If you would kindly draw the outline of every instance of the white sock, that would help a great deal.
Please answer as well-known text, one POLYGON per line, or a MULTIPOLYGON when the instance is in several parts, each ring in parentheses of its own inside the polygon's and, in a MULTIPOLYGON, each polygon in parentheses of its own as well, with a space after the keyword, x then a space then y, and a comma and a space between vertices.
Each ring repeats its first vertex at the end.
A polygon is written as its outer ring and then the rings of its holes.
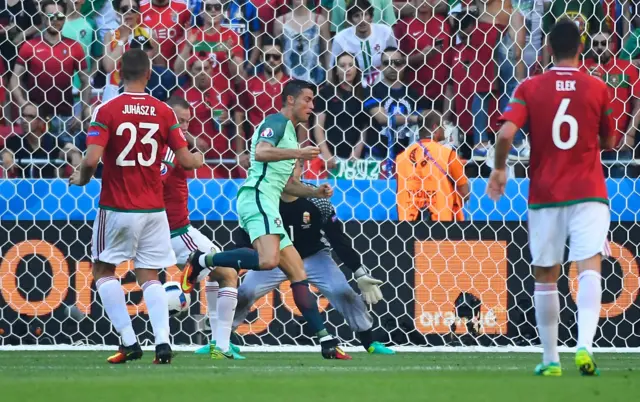
POLYGON ((591 270, 587 270, 578 275, 578 282, 579 284, 577 296, 578 320, 578 337, 577 348, 584 347, 591 353, 592 345, 598 326, 599 318, 601 307, 601 298, 602 294, 601 281, 601 276, 598 272, 591 270))
POLYGON ((558 340, 558 331, 560 306, 557 288, 557 284, 553 283, 535 283, 534 299, 535 307, 535 313, 539 334, 543 348, 543 364, 556 363, 560 362, 557 348, 558 340))
POLYGON ((215 281, 211 282, 207 281, 205 283, 205 291, 207 304, 207 308, 208 314, 211 330, 211 341, 216 341, 217 319, 217 305, 218 297, 219 283, 215 281))
POLYGON ((216 346, 226 353, 229 350, 230 338, 233 320, 237 303, 237 288, 226 287, 219 290, 218 295, 217 313, 218 319, 216 334, 216 346))
POLYGON ((118 278, 114 277, 105 277, 96 281, 96 287, 99 294, 107 316, 120 336, 124 346, 130 346, 138 342, 133 329, 131 319, 127 310, 124 292, 118 278))
POLYGON ((149 317, 153 330, 156 345, 169 343, 169 316, 167 296, 164 288, 160 282, 156 280, 146 281, 142 286, 143 295, 148 311, 149 317))

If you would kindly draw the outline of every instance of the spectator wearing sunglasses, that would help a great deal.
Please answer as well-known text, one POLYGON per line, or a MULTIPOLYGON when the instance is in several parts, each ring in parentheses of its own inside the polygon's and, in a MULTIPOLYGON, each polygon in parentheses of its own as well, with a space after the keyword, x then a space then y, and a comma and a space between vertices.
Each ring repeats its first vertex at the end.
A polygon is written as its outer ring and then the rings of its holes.
POLYGON ((2 153, 2 164, 8 177, 23 178, 54 178, 66 176, 64 169, 68 161, 73 167, 80 165, 82 156, 79 150, 65 138, 57 137, 46 132, 47 126, 45 122, 38 113, 38 109, 32 104, 26 103, 21 110, 21 135, 14 135, 7 138, 2 153))
POLYGON ((137 2, 133 0, 120 0, 118 6, 118 10, 121 20, 121 24, 117 30, 110 32, 105 35, 105 45, 106 53, 103 59, 103 69, 108 74, 107 81, 103 94, 102 101, 107 101, 117 96, 122 85, 119 72, 119 61, 124 52, 132 47, 142 47, 142 43, 151 42, 154 33, 148 28, 141 24, 141 16, 137 2))
POLYGON ((223 5, 219 0, 206 0, 201 15, 203 22, 203 27, 193 27, 187 34, 187 39, 179 45, 179 55, 173 69, 178 76, 185 72, 186 63, 193 55, 208 57, 211 61, 213 72, 214 86, 221 90, 226 90, 234 87, 233 82, 240 83, 244 80, 242 66, 244 62, 245 52, 241 45, 239 35, 231 29, 221 26, 224 18, 223 5))
POLYGON ((188 28, 191 24, 191 14, 187 4, 187 0, 140 0, 140 12, 142 16, 142 24, 152 30, 154 37, 159 44, 159 48, 160 60, 164 61, 167 66, 172 68, 175 61, 178 50, 177 46, 183 39, 188 28))
POLYGON ((50 0, 43 0, 40 7, 47 25, 40 36, 24 43, 19 50, 19 54, 10 83, 13 99, 21 108, 28 102, 36 105, 41 118, 50 122, 53 134, 64 135, 70 143, 82 128, 82 121, 89 124, 91 91, 89 84, 89 77, 86 73, 87 67, 86 58, 82 45, 74 40, 62 37, 61 33, 66 19, 66 4, 50 0), (77 71, 79 73, 83 105, 81 114, 74 116, 74 108, 72 78, 77 71))
POLYGON ((631 150, 635 147, 637 129, 640 122, 640 82, 638 69, 630 62, 615 57, 611 51, 612 39, 611 35, 607 33, 598 33, 591 38, 591 50, 584 62, 584 69, 605 82, 608 86, 611 99, 612 116, 616 124, 616 131, 618 135, 616 148, 625 156, 631 156, 631 150))
POLYGON ((381 59, 383 76, 382 81, 374 85, 365 98, 364 109, 373 119, 373 129, 367 134, 367 144, 371 149, 371 156, 385 161, 383 167, 385 174, 390 178, 393 174, 393 162, 396 156, 415 140, 417 129, 423 122, 423 113, 428 111, 432 102, 422 96, 404 82, 404 74, 407 63, 405 55, 394 47, 389 47, 384 50, 381 59))

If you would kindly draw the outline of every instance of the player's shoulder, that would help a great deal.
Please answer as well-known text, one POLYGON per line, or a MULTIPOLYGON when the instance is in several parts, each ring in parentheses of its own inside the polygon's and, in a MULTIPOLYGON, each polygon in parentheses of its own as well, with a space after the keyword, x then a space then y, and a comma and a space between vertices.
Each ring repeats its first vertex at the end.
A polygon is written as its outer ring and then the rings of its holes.
POLYGON ((261 131, 259 135, 262 137, 269 137, 275 135, 283 135, 286 130, 288 124, 292 122, 281 113, 277 113, 266 116, 261 127, 261 131))

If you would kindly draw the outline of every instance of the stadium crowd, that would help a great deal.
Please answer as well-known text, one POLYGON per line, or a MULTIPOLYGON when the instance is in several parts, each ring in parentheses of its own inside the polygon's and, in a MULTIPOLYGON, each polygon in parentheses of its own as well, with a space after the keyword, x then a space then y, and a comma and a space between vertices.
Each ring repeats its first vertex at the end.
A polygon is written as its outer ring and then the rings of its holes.
MULTIPOLYGON (((616 149, 603 154, 605 158, 623 163, 634 159, 640 121, 640 83, 635 58, 640 59, 640 15, 634 2, 607 0, 368 0, 286 0, 0 0, 0 149, 2 153, 1 177, 67 177, 80 160, 93 107, 115 97, 122 90, 118 70, 119 58, 127 48, 141 48, 150 55, 154 67, 147 91, 162 101, 174 95, 187 99, 195 117, 189 124, 188 142, 206 155, 208 164, 197 172, 198 177, 242 178, 249 164, 247 149, 254 128, 265 116, 281 109, 281 87, 291 76, 317 84, 314 121, 298 130, 300 144, 318 144, 322 157, 308 166, 311 173, 322 178, 344 161, 381 160, 381 176, 393 176, 395 158, 418 139, 427 119, 432 125, 427 132, 446 126, 444 141, 455 147, 461 158, 481 164, 490 158, 498 117, 519 82, 550 67, 551 58, 543 45, 547 31, 562 15, 574 19, 584 34, 584 70, 604 80, 610 88, 619 139, 616 149), (432 111, 442 117, 434 120, 432 111)), ((530 153, 524 133, 520 133, 508 158, 525 166, 530 153)))

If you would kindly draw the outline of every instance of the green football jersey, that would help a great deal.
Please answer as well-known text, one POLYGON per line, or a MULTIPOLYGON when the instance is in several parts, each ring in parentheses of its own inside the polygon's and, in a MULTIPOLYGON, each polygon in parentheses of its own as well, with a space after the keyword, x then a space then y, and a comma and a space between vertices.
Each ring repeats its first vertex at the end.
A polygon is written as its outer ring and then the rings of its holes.
POLYGON ((260 162, 255 160, 255 154, 258 142, 267 142, 275 147, 283 149, 299 149, 295 127, 292 122, 281 113, 277 113, 266 117, 258 126, 253 135, 251 143, 250 156, 251 165, 247 174, 247 178, 240 188, 254 188, 271 201, 279 205, 280 197, 286 184, 291 176, 295 166, 296 160, 294 159, 272 162, 260 162))

